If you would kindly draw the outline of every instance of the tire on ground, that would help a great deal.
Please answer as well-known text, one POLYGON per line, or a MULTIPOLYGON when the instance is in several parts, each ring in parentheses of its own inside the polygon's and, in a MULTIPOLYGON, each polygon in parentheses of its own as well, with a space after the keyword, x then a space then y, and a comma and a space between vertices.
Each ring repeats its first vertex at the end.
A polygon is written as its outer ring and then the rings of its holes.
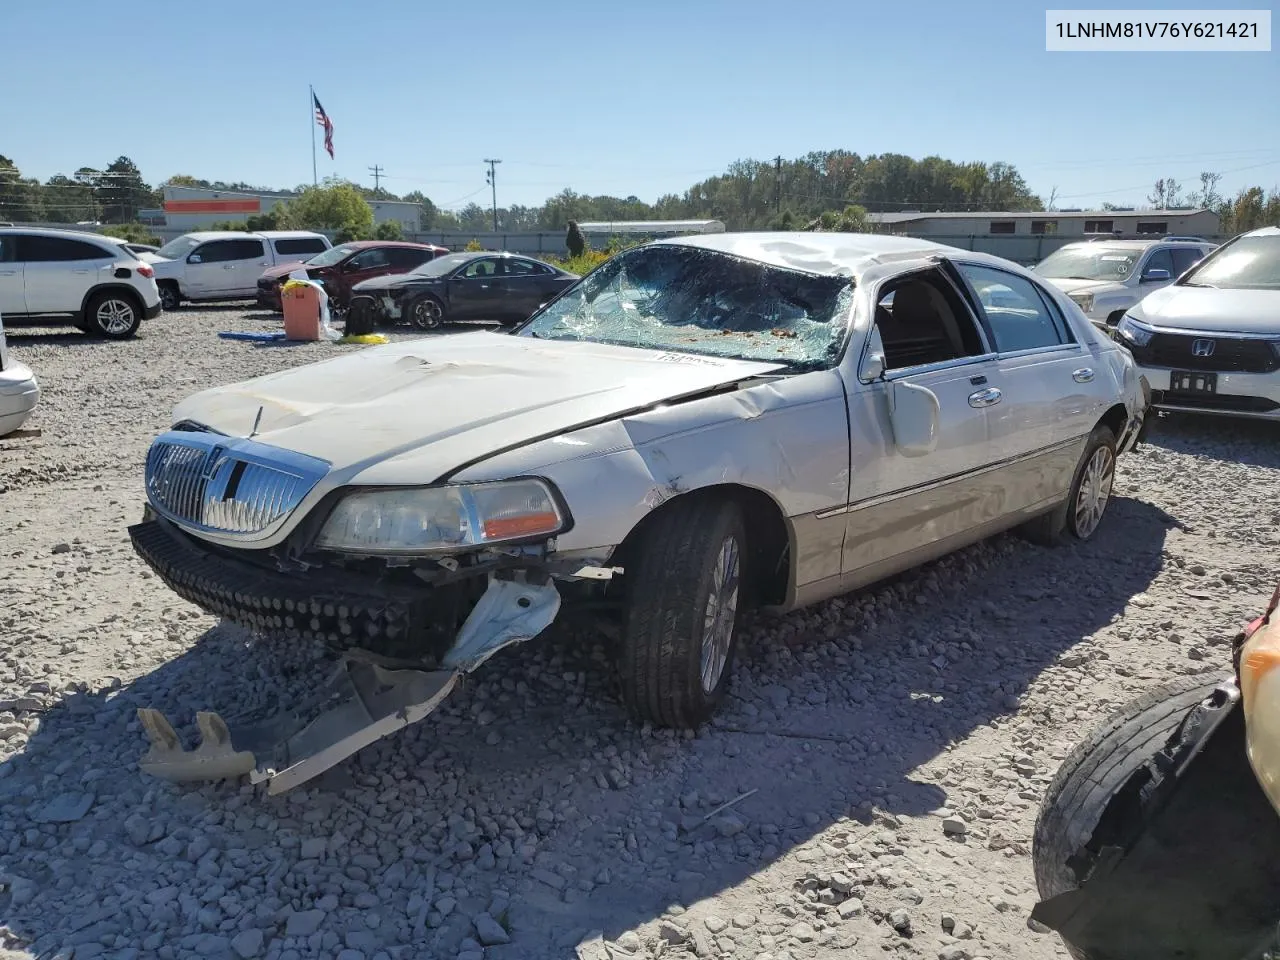
POLYGON ((181 299, 180 290, 176 281, 169 280, 165 280, 158 283, 161 300, 161 305, 164 310, 175 310, 179 308, 181 304, 181 299))
POLYGON ((135 295, 118 290, 106 290, 93 295, 86 305, 84 320, 93 334, 115 340, 123 340, 135 336, 141 324, 143 316, 142 306, 135 295), (111 301, 118 301, 123 304, 127 304, 132 313, 125 328, 117 330, 104 326, 98 315, 101 307, 111 301))
MULTIPOLYGON (((1056 508, 1020 526, 1017 531, 1027 540, 1046 546, 1055 546, 1069 539, 1088 540, 1101 525, 1101 517, 1093 529, 1082 535, 1081 529, 1078 525, 1076 511, 1081 489, 1091 460, 1100 448, 1105 447, 1110 451, 1111 482, 1114 478, 1116 439, 1110 428, 1099 424, 1090 435, 1075 471, 1067 498, 1056 508)), ((1104 513, 1110 502, 1110 490, 1103 508, 1104 513)))
POLYGON ((622 639, 619 665, 624 700, 635 717, 661 727, 694 728, 709 719, 724 696, 732 672, 742 605, 742 564, 748 553, 743 513, 733 501, 693 495, 676 500, 651 519, 625 557, 622 639), (730 637, 719 676, 706 689, 703 678, 703 650, 709 604, 723 550, 736 550, 736 566, 730 576, 736 582, 732 610, 720 614, 729 621, 730 637))
POLYGON ((1075 889, 1080 885, 1068 861, 1087 844, 1113 795, 1137 771, 1164 748, 1182 720, 1195 705, 1210 696, 1221 681, 1221 675, 1181 677, 1131 701, 1098 726, 1064 760, 1048 788, 1040 808, 1033 834, 1033 866, 1038 891, 1043 900, 1075 889))

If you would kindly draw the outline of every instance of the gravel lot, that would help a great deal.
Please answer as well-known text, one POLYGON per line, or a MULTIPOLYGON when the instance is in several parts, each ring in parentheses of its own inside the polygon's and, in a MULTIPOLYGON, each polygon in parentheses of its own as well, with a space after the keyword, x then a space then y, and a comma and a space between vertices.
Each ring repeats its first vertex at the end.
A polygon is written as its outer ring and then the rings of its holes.
POLYGON ((176 401, 195 390, 360 348, 321 344, 263 346, 217 339, 217 330, 277 328, 268 314, 213 306, 162 315, 131 343, 93 342, 70 330, 10 330, 13 352, 37 372, 46 396, 29 426, 43 434, 0 442, 0 956, 118 957, 563 958, 607 959, 683 955, 757 958, 1065 956, 1056 937, 1028 929, 1034 892, 1028 847, 1037 803, 1057 764, 1096 718, 1171 674, 1226 670, 1230 635, 1259 610, 1275 585, 1280 456, 1274 427, 1184 418, 1160 421, 1146 446, 1123 461, 1110 514, 1093 544, 1049 551, 1003 536, 883 586, 784 618, 752 623, 727 711, 699 736, 675 736, 630 725, 618 704, 603 643, 562 631, 495 657, 431 719, 369 748, 309 787, 272 799, 250 786, 172 787, 137 772, 145 744, 134 710, 153 705, 187 726, 201 707, 234 715, 289 696, 327 668, 320 652, 257 639, 202 614, 167 591, 132 554, 124 528, 141 516, 143 453, 176 401))

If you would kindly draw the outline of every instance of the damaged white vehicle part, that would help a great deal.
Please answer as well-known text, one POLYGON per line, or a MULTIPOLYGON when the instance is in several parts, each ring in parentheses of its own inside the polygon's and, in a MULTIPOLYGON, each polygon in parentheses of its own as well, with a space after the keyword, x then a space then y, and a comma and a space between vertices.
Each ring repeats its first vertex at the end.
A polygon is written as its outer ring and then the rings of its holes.
POLYGON ((174 782, 222 780, 248 774, 252 783, 268 782, 268 794, 280 794, 321 774, 376 740, 425 718, 447 697, 462 674, 471 672, 504 647, 536 636, 555 620, 561 599, 552 581, 539 585, 491 579, 487 590, 464 623, 440 670, 394 669, 391 661, 365 651, 350 650, 326 688, 309 706, 331 705, 308 723, 301 718, 302 709, 234 728, 215 712, 196 713, 202 742, 192 751, 185 750, 171 723, 157 709, 139 708, 138 715, 152 745, 139 764, 145 773, 174 782))

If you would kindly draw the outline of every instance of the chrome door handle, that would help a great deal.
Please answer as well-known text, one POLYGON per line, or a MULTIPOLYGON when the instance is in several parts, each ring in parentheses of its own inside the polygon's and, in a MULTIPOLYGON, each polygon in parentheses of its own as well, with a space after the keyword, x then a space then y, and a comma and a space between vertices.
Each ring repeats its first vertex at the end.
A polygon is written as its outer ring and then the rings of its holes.
POLYGON ((978 391, 969 395, 968 402, 971 407, 978 408, 991 406, 999 403, 1002 398, 1002 391, 997 388, 992 387, 985 390, 978 391))
POLYGON ((1092 369, 1088 368, 1081 368, 1074 371, 1072 375, 1074 381, 1078 383, 1084 383, 1092 381, 1094 377, 1094 373, 1092 369))

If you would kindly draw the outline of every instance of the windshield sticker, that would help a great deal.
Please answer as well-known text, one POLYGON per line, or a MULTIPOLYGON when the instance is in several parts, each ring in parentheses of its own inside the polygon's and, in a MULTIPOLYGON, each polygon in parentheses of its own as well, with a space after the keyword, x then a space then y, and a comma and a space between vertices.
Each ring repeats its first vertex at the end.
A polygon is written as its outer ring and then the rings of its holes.
POLYGON ((1120 255, 1102 255, 1099 259, 1103 261, 1114 262, 1128 262, 1129 258, 1128 256, 1120 255))

